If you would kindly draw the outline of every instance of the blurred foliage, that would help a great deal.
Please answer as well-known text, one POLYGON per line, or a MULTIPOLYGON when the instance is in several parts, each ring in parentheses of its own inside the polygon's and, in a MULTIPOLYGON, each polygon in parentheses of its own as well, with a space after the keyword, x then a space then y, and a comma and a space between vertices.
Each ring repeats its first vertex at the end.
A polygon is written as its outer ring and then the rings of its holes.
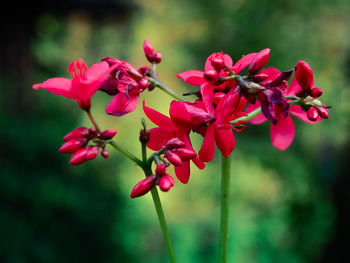
MULTIPOLYGON (((103 0, 97 10, 85 7, 78 1, 69 1, 80 7, 70 10, 43 8, 32 17, 31 33, 23 43, 20 26, 30 23, 25 20, 8 27, 17 34, 4 40, 4 46, 24 47, 24 51, 11 53, 19 62, 12 68, 2 65, 0 74, 1 88, 0 98, 1 146, 0 207, 0 261, 8 263, 37 262, 167 262, 167 257, 150 195, 132 201, 128 196, 133 186, 143 177, 142 171, 114 151, 108 160, 99 159, 77 167, 68 166, 68 156, 57 153, 65 134, 79 125, 90 126, 88 120, 79 109, 75 102, 41 91, 33 91, 30 85, 55 76, 69 77, 66 68, 72 60, 81 57, 90 65, 106 56, 128 60, 138 67, 146 64, 142 49, 142 41, 148 38, 163 55, 163 61, 158 67, 160 79, 180 93, 196 90, 175 78, 177 73, 190 69, 202 69, 207 56, 216 51, 224 51, 237 60, 244 54, 257 51, 267 47, 271 48, 270 64, 282 70, 291 69, 299 59, 307 61, 314 71, 316 85, 324 90, 323 100, 332 107, 329 120, 311 126, 296 120, 296 138, 288 150, 281 152, 271 146, 268 124, 247 128, 245 132, 236 136, 236 148, 232 155, 230 246, 229 262, 283 262, 287 263, 316 262, 350 262, 346 248, 350 241, 350 230, 344 220, 349 218, 349 180, 346 176, 348 159, 350 106, 349 102, 350 42, 350 5, 348 0, 326 1, 322 0, 268 1, 221 0, 217 1, 187 0, 154 1, 136 0, 120 7, 103 9, 103 0)), ((188 186, 177 182, 171 191, 161 196, 173 240, 178 262, 217 262, 218 252, 219 202, 220 180, 218 172, 219 153, 203 172, 194 167, 188 186)), ((93 112, 102 127, 115 128, 119 131, 116 139, 139 156, 140 147, 137 141, 142 113, 141 106, 132 114, 119 118, 104 115, 104 108, 111 97, 98 93, 93 98, 93 112)), ((166 114, 171 98, 156 90, 141 95, 148 105, 166 114)), ((193 135, 197 150, 202 139, 193 135)))

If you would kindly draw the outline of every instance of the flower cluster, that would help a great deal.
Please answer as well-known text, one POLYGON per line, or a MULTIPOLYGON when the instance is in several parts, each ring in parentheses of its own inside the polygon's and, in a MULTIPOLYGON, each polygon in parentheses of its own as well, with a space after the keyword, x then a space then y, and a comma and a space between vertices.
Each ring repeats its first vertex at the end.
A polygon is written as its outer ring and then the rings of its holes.
POLYGON ((320 88, 314 87, 314 79, 311 67, 302 60, 289 70, 281 71, 273 67, 266 67, 270 56, 270 49, 264 49, 259 52, 247 54, 234 63, 230 56, 221 52, 211 54, 206 60, 203 71, 189 70, 178 74, 177 77, 189 84, 198 87, 198 90, 183 95, 195 95, 193 100, 186 100, 160 82, 156 70, 156 65, 162 61, 162 54, 154 49, 151 43, 145 39, 143 46, 145 57, 153 66, 143 66, 137 69, 128 62, 108 57, 88 68, 81 59, 75 61, 67 68, 73 79, 57 78, 50 79, 42 83, 33 85, 34 89, 45 89, 55 94, 76 100, 82 109, 87 112, 95 128, 79 127, 64 137, 65 142, 59 150, 63 153, 73 153, 70 164, 79 164, 95 158, 101 150, 101 155, 106 158, 109 154, 105 148, 108 143, 136 162, 144 170, 151 169, 152 163, 156 164, 155 173, 146 174, 146 178, 137 183, 131 193, 132 198, 141 196, 157 185, 163 191, 168 191, 174 184, 174 179, 165 171, 171 164, 179 181, 185 184, 189 182, 191 161, 200 169, 205 169, 205 163, 213 159, 216 145, 224 157, 228 158, 235 147, 234 132, 241 133, 249 123, 257 125, 269 120, 272 145, 281 150, 288 148, 294 139, 295 131, 292 115, 308 123, 315 123, 328 118, 328 108, 319 100, 323 92, 320 88), (169 117, 143 104, 144 114, 157 126, 149 130, 143 129, 140 134, 140 142, 155 152, 147 159, 146 155, 141 160, 118 146, 112 139, 117 132, 111 129, 101 132, 90 111, 92 94, 99 90, 113 97, 105 109, 106 113, 118 117, 131 113, 137 107, 140 94, 146 90, 151 91, 157 87, 175 98, 169 108, 169 117), (203 137, 202 144, 197 154, 192 145, 190 138, 190 133, 196 133, 203 137))

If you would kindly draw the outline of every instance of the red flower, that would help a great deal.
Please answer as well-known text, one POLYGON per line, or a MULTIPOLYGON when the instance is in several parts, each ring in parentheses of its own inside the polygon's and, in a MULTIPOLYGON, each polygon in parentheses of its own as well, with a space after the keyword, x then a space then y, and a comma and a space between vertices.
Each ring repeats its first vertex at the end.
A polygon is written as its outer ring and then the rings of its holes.
POLYGON ((86 111, 90 109, 91 105, 91 98, 94 93, 100 88, 114 68, 109 66, 106 62, 104 62, 93 64, 89 69, 86 65, 83 60, 79 59, 72 62, 67 71, 71 73, 72 79, 62 78, 53 78, 49 79, 42 83, 36 84, 33 85, 33 89, 46 89, 52 93, 72 99, 76 100, 79 104, 82 109, 86 111))
MULTIPOLYGON (((271 123, 270 134, 272 142, 272 145, 280 150, 284 150, 288 148, 292 142, 294 138, 295 134, 295 129, 293 121, 289 114, 286 118, 282 118, 277 120, 276 124, 271 123)), ((288 113, 300 119, 305 122, 310 123, 316 123, 323 119, 319 116, 315 121, 311 121, 307 116, 307 112, 306 112, 298 105, 291 105, 288 110, 288 113)), ((285 96, 295 96, 297 92, 302 89, 298 83, 296 78, 294 78, 287 90, 282 94, 285 96)), ((280 71, 275 68, 266 68, 261 72, 268 75, 269 77, 266 81, 275 79, 279 74, 280 76, 280 71)), ((260 124, 266 121, 267 119, 262 113, 249 121, 253 124, 260 124)), ((258 100, 255 105, 247 105, 246 112, 248 113, 260 107, 260 103, 258 100)), ((310 78, 308 83, 313 82, 313 76, 311 82, 310 78)))
MULTIPOLYGON (((190 141, 189 135, 190 129, 185 125, 181 125, 178 121, 176 124, 168 117, 146 106, 144 101, 143 103, 143 108, 146 115, 152 122, 158 126, 158 127, 151 129, 148 144, 147 142, 147 147, 155 151, 160 150, 169 140, 173 138, 177 138, 185 144, 186 148, 190 149, 194 151, 190 141)), ((182 164, 178 166, 174 166, 176 176, 181 182, 185 184, 188 182, 190 174, 190 163, 187 159, 187 161, 182 161, 182 164)), ((172 114, 176 114, 187 113, 181 102, 173 101, 171 105, 170 116, 173 118, 172 114)), ((205 165, 196 155, 192 160, 198 168, 203 169, 205 165)))

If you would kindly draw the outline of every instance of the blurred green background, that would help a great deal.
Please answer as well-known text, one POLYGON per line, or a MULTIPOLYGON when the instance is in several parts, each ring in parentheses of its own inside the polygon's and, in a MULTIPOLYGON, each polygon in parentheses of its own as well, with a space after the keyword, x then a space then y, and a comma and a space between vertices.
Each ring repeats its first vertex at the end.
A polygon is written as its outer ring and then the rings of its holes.
MULTIPOLYGON (((69 77, 66 69, 72 60, 81 57, 90 65, 107 56, 128 60, 138 67, 146 64, 142 49, 143 40, 148 38, 163 55, 163 61, 158 67, 160 79, 180 93, 196 90, 175 77, 177 73, 190 69, 202 69, 207 56, 216 51, 224 51, 237 60, 244 54, 257 51, 267 47, 271 48, 270 65, 287 71, 301 59, 307 61, 314 70, 315 84, 324 90, 322 98, 327 105, 332 105, 329 119, 315 125, 309 125, 296 120, 296 137, 291 147, 282 153, 271 146, 268 123, 257 127, 250 127, 236 137, 236 148, 232 154, 231 211, 229 246, 229 262, 282 262, 286 263, 319 262, 350 262, 349 248, 350 244, 350 178, 348 173, 350 138, 349 134, 350 96, 350 4, 348 0, 296 0, 292 1, 274 0, 247 1, 241 0, 195 1, 175 0, 90 1, 70 0, 31 3, 29 8, 15 6, 1 9, 0 82, 1 163, 0 182, 0 263, 122 262, 163 263, 168 261, 166 252, 150 195, 133 200, 128 197, 132 188, 143 176, 142 172, 129 161, 111 149, 111 157, 106 160, 100 158, 77 167, 68 165, 69 156, 57 153, 64 135, 79 125, 90 125, 86 117, 75 102, 46 92, 32 90, 31 85, 53 77, 69 77)), ((217 262, 218 254, 219 206, 220 178, 218 171, 220 161, 216 153, 216 158, 203 172, 193 167, 189 185, 183 185, 177 181, 171 191, 161 195, 178 262, 183 263, 217 262)), ((100 92, 93 97, 93 113, 103 128, 114 128, 119 131, 116 140, 139 156, 138 132, 141 126, 140 118, 144 116, 140 107, 132 114, 119 118, 105 115, 104 108, 111 98, 100 92)), ((141 95, 148 105, 166 114, 171 98, 156 90, 141 95)), ((200 138, 193 136, 198 150, 200 138)))

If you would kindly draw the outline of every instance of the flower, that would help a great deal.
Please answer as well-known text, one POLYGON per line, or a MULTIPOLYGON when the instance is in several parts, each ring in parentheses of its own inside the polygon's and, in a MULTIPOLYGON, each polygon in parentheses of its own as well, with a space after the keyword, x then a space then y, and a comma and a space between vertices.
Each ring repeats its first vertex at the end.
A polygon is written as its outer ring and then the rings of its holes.
POLYGON ((52 93, 72 99, 76 100, 79 104, 82 109, 86 111, 90 110, 91 104, 91 98, 94 93, 101 87, 107 78, 109 74, 113 71, 114 67, 109 67, 108 63, 104 62, 93 64, 89 69, 82 59, 79 59, 72 62, 68 68, 68 72, 72 75, 72 79, 62 78, 53 78, 49 79, 42 83, 36 84, 33 85, 33 89, 45 89, 52 93))

